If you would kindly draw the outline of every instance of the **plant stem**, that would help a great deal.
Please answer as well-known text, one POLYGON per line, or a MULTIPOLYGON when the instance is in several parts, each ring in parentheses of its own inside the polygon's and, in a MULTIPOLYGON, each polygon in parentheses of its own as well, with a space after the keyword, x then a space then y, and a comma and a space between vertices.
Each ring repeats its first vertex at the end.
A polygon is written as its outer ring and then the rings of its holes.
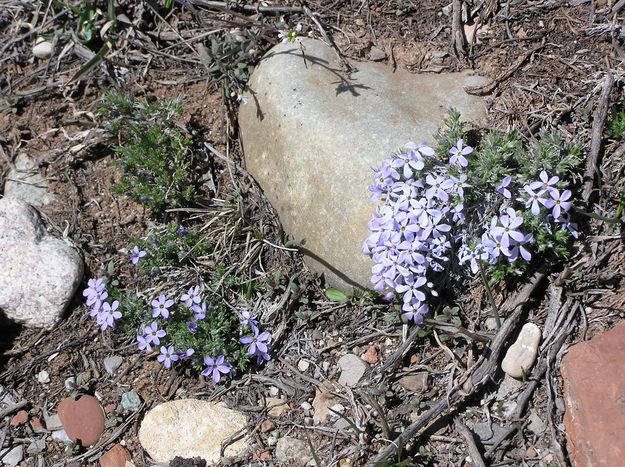
POLYGON ((481 277, 485 286, 487 296, 489 301, 491 305, 492 311, 496 321, 497 329, 501 329, 501 321, 498 309, 495 302, 492 292, 492 290, 489 284, 484 270, 483 263, 479 261, 479 265, 481 277))

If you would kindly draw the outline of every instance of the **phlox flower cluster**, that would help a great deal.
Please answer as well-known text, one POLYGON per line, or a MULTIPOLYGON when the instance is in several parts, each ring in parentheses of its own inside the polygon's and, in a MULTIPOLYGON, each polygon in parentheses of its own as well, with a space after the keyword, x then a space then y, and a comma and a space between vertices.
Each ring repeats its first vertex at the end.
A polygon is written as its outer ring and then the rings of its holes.
POLYGON ((428 296, 438 296, 432 281, 436 274, 446 269, 452 250, 454 227, 464 222, 464 190, 469 187, 466 175, 461 172, 468 163, 465 156, 471 153, 472 149, 459 140, 451 152, 450 164, 455 175, 444 165, 435 165, 433 149, 425 144, 417 145, 408 142, 405 151, 384 161, 380 167, 374 167, 374 183, 370 188, 373 199, 383 199, 382 203, 377 209, 368 225, 370 233, 363 245, 363 252, 373 258, 372 279, 375 290, 385 294, 389 300, 396 295, 401 295, 403 316, 419 324, 430 309, 427 302, 428 296))
MULTIPOLYGON (((187 331, 189 336, 203 336, 199 333, 203 328, 208 331, 207 339, 211 339, 210 325, 203 325, 204 321, 211 318, 211 310, 204 299, 200 285, 194 285, 178 296, 161 293, 148 302, 144 323, 140 326, 136 335, 137 349, 148 354, 158 352, 157 359, 166 369, 186 361, 197 367, 202 367, 201 375, 209 377, 217 384, 223 377, 232 375, 233 367, 228 361, 228 353, 224 348, 219 351, 209 351, 210 355, 201 355, 201 351, 196 353, 196 345, 179 347, 176 343, 181 339, 173 339, 169 332, 180 333, 180 324, 187 331), (170 326, 174 326, 179 331, 171 331, 170 326)), ((243 310, 238 315, 239 328, 237 334, 232 335, 231 342, 240 348, 258 364, 270 360, 270 348, 271 334, 260 329, 258 319, 247 310, 243 310)), ((90 315, 95 317, 102 331, 115 326, 115 321, 121 319, 122 315, 118 301, 108 302, 108 295, 104 279, 89 279, 87 288, 83 293, 90 308, 90 315)), ((144 256, 133 250, 130 260, 135 266, 144 256)), ((188 340, 198 343, 198 348, 203 347, 201 338, 188 340)))
POLYGON ((430 298, 437 295, 434 285, 442 272, 457 264, 467 266, 473 274, 479 272, 481 264, 495 265, 501 262, 531 261, 534 235, 527 223, 528 215, 542 228, 550 231, 566 229, 577 239, 576 225, 571 222, 570 215, 572 194, 556 176, 552 176, 543 170, 537 180, 523 181, 520 177, 505 176, 498 186, 490 185, 490 193, 474 191, 466 202, 465 197, 473 187, 469 177, 470 157, 474 150, 460 139, 449 152, 446 163, 425 143, 418 145, 408 143, 403 151, 383 161, 379 167, 374 167, 374 184, 370 186, 371 198, 380 202, 368 225, 369 235, 363 243, 363 253, 373 259, 372 280, 375 290, 384 294, 388 301, 400 296, 403 317, 418 324, 428 312, 430 298))
POLYGON ((106 289, 106 285, 103 279, 92 279, 88 280, 88 287, 82 292, 87 304, 90 308, 90 316, 95 318, 98 325, 102 331, 115 327, 115 322, 123 316, 119 310, 119 302, 116 300, 111 303, 107 301, 108 297, 108 293, 106 289))

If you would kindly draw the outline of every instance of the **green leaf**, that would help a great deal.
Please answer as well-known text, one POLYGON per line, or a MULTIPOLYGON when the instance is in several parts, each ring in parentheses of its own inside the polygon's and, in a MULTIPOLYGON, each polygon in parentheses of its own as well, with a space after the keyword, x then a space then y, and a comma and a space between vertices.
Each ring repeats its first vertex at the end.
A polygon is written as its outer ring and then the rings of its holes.
POLYGON ((326 296, 327 296, 329 300, 334 301, 332 302, 344 303, 348 301, 348 297, 345 293, 338 289, 334 288, 329 288, 327 289, 326 290, 326 296))

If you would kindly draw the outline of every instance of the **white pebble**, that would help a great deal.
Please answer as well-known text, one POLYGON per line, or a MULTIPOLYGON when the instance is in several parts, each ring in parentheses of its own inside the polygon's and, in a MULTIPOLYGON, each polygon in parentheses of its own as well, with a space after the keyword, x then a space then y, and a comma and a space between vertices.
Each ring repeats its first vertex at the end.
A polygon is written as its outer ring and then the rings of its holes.
POLYGON ((54 51, 54 47, 52 43, 42 38, 38 38, 36 44, 33 48, 33 54, 36 58, 43 59, 48 59, 53 56, 54 51))
POLYGON ((517 339, 508 350, 501 364, 502 369, 505 373, 514 378, 521 378, 528 375, 537 357, 539 344, 542 336, 540 328, 532 323, 526 323, 523 327, 517 339))
POLYGON ((50 383, 50 378, 49 373, 45 370, 43 370, 37 374, 37 379, 39 383, 45 384, 50 383))
POLYGON ((298 369, 302 372, 306 372, 308 369, 310 365, 310 362, 304 359, 300 359, 297 366, 298 366, 298 369))

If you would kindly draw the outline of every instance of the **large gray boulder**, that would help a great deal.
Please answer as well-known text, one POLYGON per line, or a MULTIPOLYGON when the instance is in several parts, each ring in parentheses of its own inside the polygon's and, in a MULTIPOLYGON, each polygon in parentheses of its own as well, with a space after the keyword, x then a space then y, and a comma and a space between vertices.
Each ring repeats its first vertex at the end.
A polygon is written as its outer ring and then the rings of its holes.
POLYGON ((36 210, 23 200, 6 197, 0 200, 0 309, 9 319, 27 326, 50 329, 59 321, 82 279, 83 273, 83 262, 80 254, 66 242, 48 234, 43 225, 36 210))
POLYGON ((348 77, 341 70, 332 50, 320 41, 303 39, 304 58, 298 45, 280 44, 269 51, 253 74, 249 83, 250 91, 240 108, 239 124, 247 169, 256 179, 277 211, 286 233, 296 240, 305 240, 306 263, 315 271, 324 272, 330 285, 345 288, 352 286, 370 287, 371 260, 361 253, 361 244, 367 234, 367 223, 376 206, 369 199, 368 187, 372 182, 372 165, 377 165, 394 151, 408 142, 432 141, 449 107, 457 108, 466 120, 478 121, 487 115, 482 99, 464 93, 463 87, 483 84, 485 79, 465 73, 451 74, 412 74, 402 70, 392 73, 388 67, 373 63, 356 63, 357 70, 348 77))

